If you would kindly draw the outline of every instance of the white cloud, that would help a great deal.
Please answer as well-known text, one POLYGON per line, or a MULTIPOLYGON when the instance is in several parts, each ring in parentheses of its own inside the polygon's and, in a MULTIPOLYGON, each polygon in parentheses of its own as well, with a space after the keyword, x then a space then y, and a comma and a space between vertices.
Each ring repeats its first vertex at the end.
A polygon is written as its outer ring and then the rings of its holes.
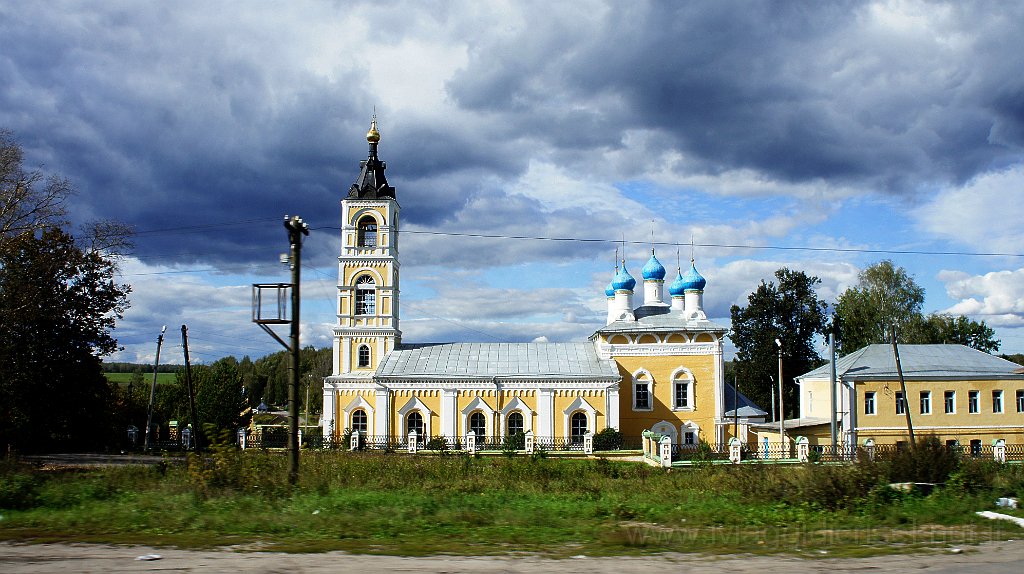
POLYGON ((967 315, 977 319, 983 319, 991 326, 1014 327, 1024 327, 1024 268, 1012 271, 1008 270, 992 272, 976 277, 960 271, 941 271, 937 278, 945 284, 947 294, 959 302, 944 311, 947 313, 967 315))
POLYGON ((982 174, 962 186, 943 190, 929 203, 917 210, 916 216, 919 226, 927 232, 968 246, 982 252, 1022 253, 1024 240, 1024 200, 1024 166, 1017 165, 1004 170, 982 174))

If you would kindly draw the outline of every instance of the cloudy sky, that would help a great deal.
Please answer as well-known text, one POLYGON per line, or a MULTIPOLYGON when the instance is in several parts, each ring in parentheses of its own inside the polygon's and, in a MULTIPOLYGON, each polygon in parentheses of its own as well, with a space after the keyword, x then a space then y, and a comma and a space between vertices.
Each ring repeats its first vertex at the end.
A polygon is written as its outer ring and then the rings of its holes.
POLYGON ((857 271, 885 257, 908 269, 927 292, 926 310, 967 314, 994 327, 1006 353, 1024 350, 1024 4, 1000 2, 391 2, 49 2, 0 1, 0 127, 11 130, 26 150, 27 165, 70 178, 80 191, 71 204, 73 220, 118 219, 136 227, 136 253, 123 263, 123 281, 133 284, 132 307, 116 331, 125 349, 115 359, 151 362, 160 325, 168 324, 169 344, 161 360, 181 362, 179 326, 188 323, 192 357, 209 362, 227 354, 261 356, 280 347, 250 322, 250 284, 288 279, 277 255, 288 250, 283 215, 300 214, 313 229, 304 246, 303 343, 330 345, 342 198, 366 155, 365 133, 375 109, 382 137, 380 151, 402 207, 402 328, 406 341, 479 341, 582 340, 602 324, 616 241, 625 240, 628 265, 637 278, 653 241, 666 268, 689 260, 691 237, 699 271, 709 280, 704 302, 710 316, 727 325, 729 310, 782 265, 821 277, 820 295, 829 301, 856 281, 857 271))

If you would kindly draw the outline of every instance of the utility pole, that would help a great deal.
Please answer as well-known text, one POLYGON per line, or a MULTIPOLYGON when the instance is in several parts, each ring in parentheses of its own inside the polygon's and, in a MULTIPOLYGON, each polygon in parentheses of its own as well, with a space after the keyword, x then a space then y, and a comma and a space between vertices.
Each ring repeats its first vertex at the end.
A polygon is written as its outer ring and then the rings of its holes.
POLYGON ((197 454, 202 453, 201 432, 201 426, 197 414, 195 403, 195 394, 191 376, 187 334, 187 326, 183 324, 181 327, 185 366, 185 376, 189 398, 192 433, 195 443, 195 449, 197 454))
POLYGON ((300 363, 300 280, 302 237, 309 234, 308 225, 298 216, 285 216, 284 225, 288 233, 290 248, 288 260, 291 272, 291 284, 253 284, 253 321, 290 352, 288 396, 289 437, 288 442, 289 458, 288 479, 291 486, 297 484, 299 472, 299 416, 298 406, 300 363), (276 294, 276 316, 264 317, 262 313, 263 292, 273 290, 276 294), (275 324, 290 324, 290 339, 287 343, 268 326, 275 324), (291 315, 290 319, 284 317, 285 302, 283 294, 290 289, 291 315))
POLYGON ((894 325, 891 331, 891 342, 896 368, 904 403, 904 409, 911 450, 916 448, 915 436, 912 424, 910 410, 910 402, 901 366, 897 343, 896 330, 894 325))
POLYGON ((829 370, 831 426, 831 442, 834 453, 837 446, 838 439, 837 420, 837 392, 836 383, 837 377, 836 372, 835 334, 833 329, 829 334, 828 342, 830 370, 829 370))
POLYGON ((166 325, 164 325, 161 330, 160 334, 158 335, 157 346, 150 397, 148 406, 146 430, 144 445, 144 452, 150 450, 151 446, 151 439, 152 417, 155 398, 155 391, 157 383, 157 377, 160 354, 164 336, 166 329, 166 325))
POLYGON ((784 444, 785 442, 784 417, 783 396, 783 376, 782 353, 782 342, 776 337, 775 342, 778 348, 778 382, 779 404, 779 419, 780 443, 784 444))

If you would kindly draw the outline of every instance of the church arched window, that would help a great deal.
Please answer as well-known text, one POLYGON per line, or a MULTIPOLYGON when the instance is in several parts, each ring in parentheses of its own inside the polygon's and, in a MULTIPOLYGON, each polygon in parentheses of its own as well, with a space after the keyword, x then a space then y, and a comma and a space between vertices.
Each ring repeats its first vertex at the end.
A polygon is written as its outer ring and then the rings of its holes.
POLYGON ((470 431, 476 435, 478 440, 482 440, 486 434, 486 418, 483 412, 477 411, 470 416, 469 423, 470 431))
POLYGON ((357 244, 358 247, 377 247, 377 221, 371 216, 365 216, 359 220, 357 227, 357 235, 358 233, 357 244))
POLYGON ((361 409, 355 409, 351 415, 351 431, 361 433, 365 435, 367 432, 368 424, 368 418, 365 410, 361 409))
POLYGON ((507 435, 515 435, 524 431, 524 418, 522 413, 518 411, 514 411, 508 415, 507 422, 507 435))
POLYGON ((358 367, 369 367, 371 362, 371 353, 370 349, 368 345, 361 345, 358 349, 358 367))
POLYGON ((356 315, 371 315, 375 314, 375 298, 376 292, 375 287, 375 283, 372 277, 368 275, 363 275, 356 280, 356 315))

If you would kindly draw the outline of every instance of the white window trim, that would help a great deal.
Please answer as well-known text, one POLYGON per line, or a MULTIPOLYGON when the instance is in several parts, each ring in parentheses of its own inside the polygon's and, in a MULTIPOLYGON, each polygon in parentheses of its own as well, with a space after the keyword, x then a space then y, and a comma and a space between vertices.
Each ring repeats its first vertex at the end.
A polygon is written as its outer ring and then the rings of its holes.
POLYGON ((523 433, 528 432, 532 430, 532 422, 533 412, 519 397, 515 397, 500 411, 501 417, 500 423, 501 427, 500 431, 503 436, 508 434, 507 429, 507 420, 509 415, 513 412, 519 412, 523 417, 524 424, 523 433))
POLYGON ((597 415, 597 410, 584 400, 583 397, 577 397, 563 412, 564 432, 563 437, 567 440, 571 438, 571 417, 575 412, 582 411, 587 415, 588 430, 592 433, 596 432, 595 428, 597 415))
POLYGON ((919 401, 919 414, 925 416, 931 415, 935 412, 934 403, 932 399, 932 394, 933 394, 931 390, 927 390, 925 391, 919 391, 918 395, 919 401), (920 412, 921 398, 922 393, 926 394, 928 398, 928 404, 929 408, 927 412, 920 412))
POLYGON ((493 417, 494 411, 481 397, 477 397, 467 405, 461 412, 461 428, 462 432, 460 436, 464 436, 470 431, 469 426, 469 416, 476 411, 482 411, 485 416, 485 436, 492 436, 493 426, 493 417))
POLYGON ((696 448, 699 446, 701 438, 700 429, 699 425, 687 419, 680 427, 679 442, 680 448, 696 448), (687 432, 692 432, 694 436, 694 443, 688 446, 685 442, 685 436, 687 432))
POLYGON ((677 412, 692 412, 696 410, 695 381, 693 374, 687 367, 679 367, 671 375, 672 411, 677 412), (685 379, 688 402, 688 406, 684 407, 676 407, 676 383, 681 381, 685 379))
POLYGON ((992 391, 993 403, 993 414, 1002 414, 1006 412, 1005 405, 1005 392, 1000 389, 996 389, 992 391), (995 408, 997 395, 998 397, 998 404, 999 408, 998 412, 995 408))
POLYGON ((344 416, 344 426, 341 428, 352 428, 351 421, 351 414, 354 410, 363 409, 367 415, 367 435, 374 436, 374 410, 370 403, 361 396, 356 396, 347 406, 343 408, 344 416))
POLYGON ((944 414, 957 414, 956 401, 956 390, 951 391, 945 390, 943 392, 943 408, 944 414), (946 412, 946 392, 952 392, 952 404, 953 408, 946 412))
POLYGON ((632 373, 632 410, 635 412, 649 412, 654 410, 654 378, 648 370, 642 368, 632 373), (644 384, 648 386, 648 408, 638 408, 636 398, 637 385, 644 384), (642 380, 639 378, 642 374, 646 379, 642 380))
POLYGON ((417 397, 413 397, 398 411, 399 419, 399 423, 398 427, 403 435, 402 439, 406 438, 405 434, 406 418, 409 413, 413 411, 418 411, 424 419, 424 433, 426 437, 431 437, 431 417, 432 411, 417 397))
POLYGON ((864 398, 864 416, 874 416, 878 413, 877 395, 877 391, 865 391, 864 398), (868 397, 869 393, 871 400, 871 413, 867 412, 868 401, 868 397))
POLYGON ((657 433, 667 435, 669 436, 673 444, 678 444, 679 435, 674 423, 666 420, 662 420, 651 427, 650 431, 657 433))

